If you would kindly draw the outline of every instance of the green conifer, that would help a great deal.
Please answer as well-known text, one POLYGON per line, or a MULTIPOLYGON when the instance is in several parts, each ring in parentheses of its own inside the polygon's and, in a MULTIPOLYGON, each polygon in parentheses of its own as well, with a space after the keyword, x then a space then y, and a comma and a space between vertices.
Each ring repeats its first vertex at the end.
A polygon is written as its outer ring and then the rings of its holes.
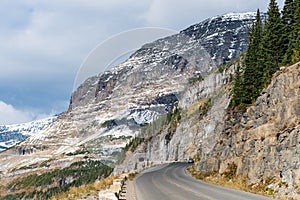
POLYGON ((293 27, 290 37, 290 47, 288 48, 292 49, 293 52, 292 57, 292 64, 297 62, 300 61, 300 56, 299 58, 300 52, 300 0, 295 0, 294 3, 295 8, 294 12, 293 21, 294 19, 293 27))
POLYGON ((249 43, 247 52, 245 57, 244 64, 245 68, 243 76, 242 89, 243 89, 242 94, 242 98, 241 102, 245 104, 251 104, 258 96, 263 86, 263 82, 261 82, 261 78, 263 74, 262 71, 262 66, 260 60, 261 55, 260 54, 260 46, 262 38, 262 28, 261 15, 259 9, 257 12, 256 19, 249 34, 249 43))
POLYGON ((283 65, 290 64, 292 59, 293 49, 293 44, 291 43, 292 35, 291 35, 293 30, 295 21, 294 19, 295 5, 294 0, 286 0, 282 11, 282 36, 281 40, 282 46, 282 54, 284 55, 282 59, 283 59, 282 63, 283 65))
POLYGON ((276 1, 277 0, 270 0, 268 11, 268 17, 264 19, 264 28, 262 25, 260 12, 258 10, 255 23, 254 23, 249 32, 249 39, 248 48, 243 63, 243 70, 238 66, 234 83, 231 106, 241 106, 253 103, 259 95, 263 88, 269 84, 272 76, 279 68, 280 64, 291 64, 300 61, 300 0, 286 0, 282 12, 282 18, 276 1))
POLYGON ((231 106, 235 107, 236 106, 240 105, 242 100, 242 94, 243 90, 241 86, 242 82, 242 77, 240 63, 238 63, 236 70, 233 89, 233 94, 231 102, 231 106))
POLYGON ((282 52, 282 45, 281 41, 282 37, 282 26, 280 14, 278 6, 276 0, 271 0, 268 9, 268 18, 265 25, 263 33, 262 44, 263 57, 262 62, 264 65, 264 77, 263 81, 265 85, 269 84, 270 81, 273 74, 279 69, 279 65, 281 62, 283 57, 282 52))

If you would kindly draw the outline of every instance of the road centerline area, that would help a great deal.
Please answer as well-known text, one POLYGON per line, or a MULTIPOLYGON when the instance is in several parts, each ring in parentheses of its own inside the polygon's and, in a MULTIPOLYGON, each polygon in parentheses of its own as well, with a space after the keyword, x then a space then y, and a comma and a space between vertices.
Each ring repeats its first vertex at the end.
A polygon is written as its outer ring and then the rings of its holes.
POLYGON ((203 182, 195 179, 186 173, 185 169, 190 165, 186 163, 172 163, 163 167, 153 168, 153 170, 148 170, 135 179, 135 184, 137 200, 151 200, 155 199, 166 200, 229 200, 235 199, 244 200, 270 200, 271 198, 266 197, 245 192, 214 185, 203 182))
POLYGON ((176 182, 171 180, 172 179, 166 178, 168 177, 167 172, 171 169, 170 168, 166 169, 166 170, 163 175, 163 179, 167 182, 177 187, 182 190, 184 190, 184 191, 193 193, 196 197, 198 197, 202 199, 211 200, 215 200, 206 195, 199 192, 197 192, 184 186, 184 185, 177 183, 176 182))

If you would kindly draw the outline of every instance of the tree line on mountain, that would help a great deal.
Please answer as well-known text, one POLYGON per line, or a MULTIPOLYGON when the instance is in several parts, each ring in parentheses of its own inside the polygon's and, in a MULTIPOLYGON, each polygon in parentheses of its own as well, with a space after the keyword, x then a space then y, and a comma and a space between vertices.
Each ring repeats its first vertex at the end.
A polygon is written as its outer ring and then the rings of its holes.
POLYGON ((86 184, 93 183, 98 180, 108 177, 111 173, 113 169, 110 167, 97 160, 85 160, 72 163, 69 167, 54 170, 43 173, 38 173, 30 174, 14 180, 10 182, 7 186, 6 190, 7 195, 0 194, 0 199, 6 200, 25 199, 49 199, 53 196, 67 191, 73 187, 79 187, 86 184))
POLYGON ((300 0, 287 0, 284 2, 284 6, 281 12, 280 11, 276 0, 270 0, 267 15, 266 17, 262 19, 260 11, 257 11, 256 19, 249 31, 249 41, 247 50, 242 63, 238 64, 233 89, 233 94, 231 104, 232 107, 239 107, 244 108, 248 105, 253 103, 260 94, 260 92, 270 83, 273 74, 280 69, 280 66, 287 66, 300 61, 300 0))

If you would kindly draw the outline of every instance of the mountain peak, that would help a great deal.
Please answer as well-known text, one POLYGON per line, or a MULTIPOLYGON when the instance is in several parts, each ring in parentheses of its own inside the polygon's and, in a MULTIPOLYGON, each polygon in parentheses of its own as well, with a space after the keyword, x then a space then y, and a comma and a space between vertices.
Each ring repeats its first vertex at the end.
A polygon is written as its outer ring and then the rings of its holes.
MULTIPOLYGON (((224 19, 235 20, 245 20, 254 19, 256 16, 256 12, 249 12, 239 13, 232 12, 219 16, 224 19)), ((216 16, 215 18, 217 18, 216 16)))

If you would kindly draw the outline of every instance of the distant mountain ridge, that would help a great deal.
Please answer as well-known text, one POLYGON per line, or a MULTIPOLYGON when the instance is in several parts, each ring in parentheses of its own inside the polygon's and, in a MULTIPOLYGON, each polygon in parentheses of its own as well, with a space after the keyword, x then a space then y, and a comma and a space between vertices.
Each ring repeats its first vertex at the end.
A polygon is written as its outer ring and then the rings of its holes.
POLYGON ((0 125, 0 151, 2 151, 10 147, 11 147, 27 138, 36 134, 40 131, 46 126, 53 122, 56 118, 57 117, 49 117, 47 118, 30 122, 26 123, 9 125, 0 125))

